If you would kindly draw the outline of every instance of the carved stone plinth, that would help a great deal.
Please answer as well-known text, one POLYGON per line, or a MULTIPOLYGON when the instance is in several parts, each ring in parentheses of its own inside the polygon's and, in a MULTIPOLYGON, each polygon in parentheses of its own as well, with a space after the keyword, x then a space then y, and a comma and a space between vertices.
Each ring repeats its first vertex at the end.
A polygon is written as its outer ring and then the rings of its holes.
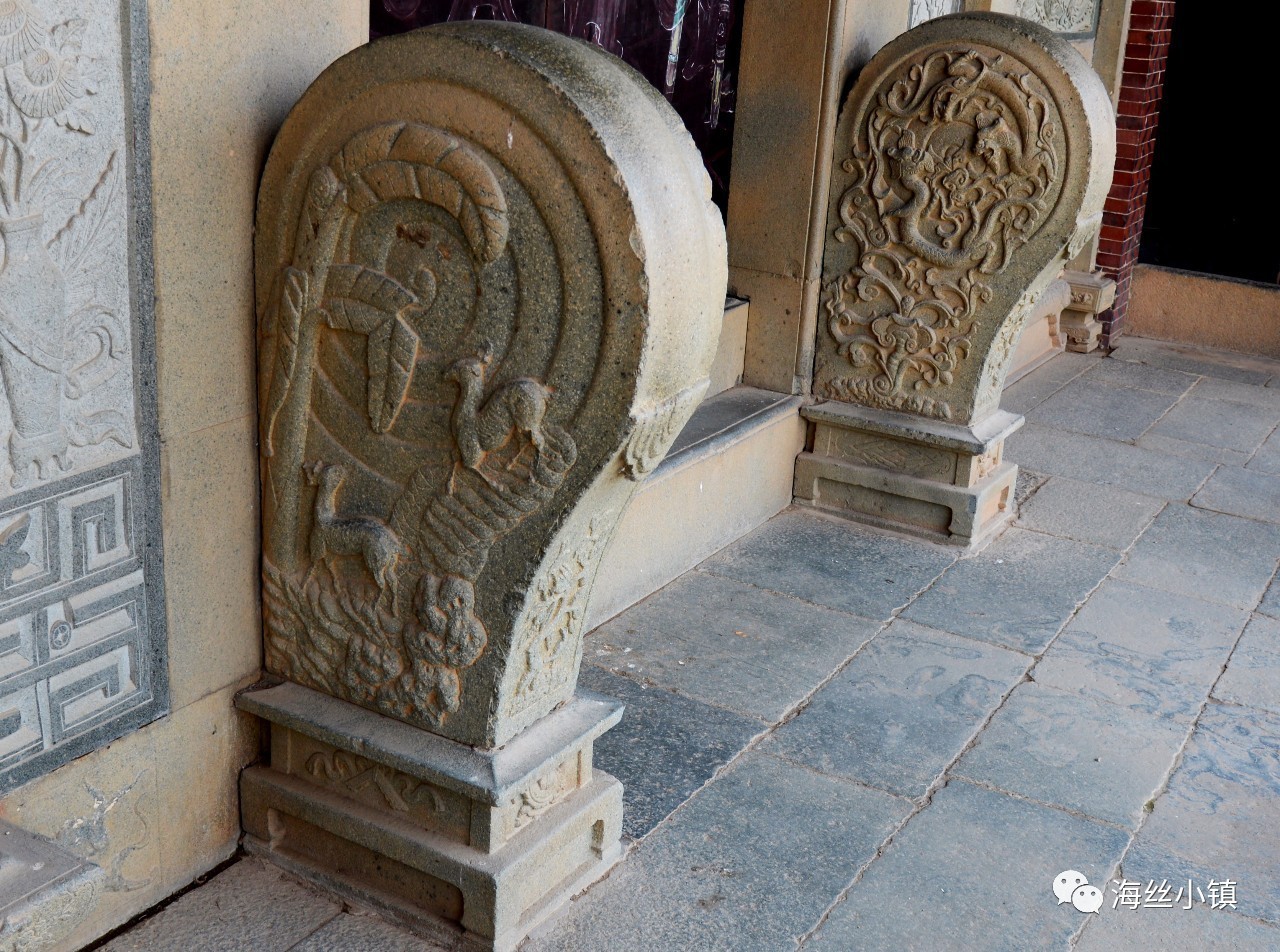
POLYGON ((1067 350, 1080 353, 1089 353, 1098 348, 1103 327, 1097 317, 1114 304, 1116 293, 1116 283, 1100 271, 1089 273, 1067 270, 1063 276, 1071 291, 1070 303, 1063 310, 1060 323, 1063 332, 1067 337, 1067 350))
POLYGON ((973 545, 1008 518, 1013 469, 999 463, 1000 441, 1017 424, 997 406, 1018 341, 1055 277, 1097 232, 1116 150, 1114 115, 1102 82, 1069 43, 1034 23, 1001 14, 966 13, 931 20, 892 41, 863 69, 839 119, 823 268, 822 308, 815 350, 814 395, 825 402, 807 412, 817 431, 813 449, 797 471, 797 496, 859 519, 973 545))
POLYGON ((858 519, 862 522, 968 548, 978 546, 1003 527, 1013 513, 1013 493, 1018 467, 1003 460, 1003 441, 1023 424, 1023 417, 999 410, 972 427, 925 419, 913 415, 831 402, 805 408, 802 413, 814 428, 813 451, 801 453, 796 463, 795 502, 858 519))
POLYGON ((591 740, 620 716, 615 706, 574 698, 585 616, 600 557, 637 483, 658 464, 707 389, 727 282, 724 231, 699 154, 670 105, 615 56, 549 31, 509 24, 465 22, 372 42, 330 66, 295 107, 273 147, 260 192, 257 238, 266 667, 293 684, 244 703, 271 723, 272 765, 244 775, 245 825, 273 858, 309 871, 330 885, 399 909, 409 924, 449 924, 481 947, 506 948, 585 876, 599 875, 618 850, 621 788, 590 769, 591 740))
POLYGON ((621 785, 611 776, 591 769, 593 740, 620 719, 621 704, 584 692, 497 751, 479 751, 294 684, 242 694, 237 704, 272 724, 270 764, 247 769, 242 782, 242 816, 248 848, 358 901, 375 906, 414 930, 479 949, 511 949, 543 916, 614 863, 620 855, 621 785))

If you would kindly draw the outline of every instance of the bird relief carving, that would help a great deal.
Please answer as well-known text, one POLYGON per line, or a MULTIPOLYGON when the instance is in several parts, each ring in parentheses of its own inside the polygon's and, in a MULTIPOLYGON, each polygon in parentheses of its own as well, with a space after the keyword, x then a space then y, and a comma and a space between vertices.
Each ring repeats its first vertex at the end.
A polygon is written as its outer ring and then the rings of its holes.
POLYGON ((492 339, 464 342, 475 319, 477 276, 504 255, 509 214, 501 185, 483 158, 463 141, 438 129, 413 123, 389 123, 360 132, 312 175, 291 263, 282 269, 264 335, 262 452, 268 492, 268 544, 264 567, 268 664, 272 671, 415 723, 438 727, 460 706, 462 672, 483 656, 489 632, 478 614, 476 584, 493 546, 549 500, 577 459, 577 444, 549 418, 556 391, 530 375, 500 377, 502 361, 492 339), (453 324, 440 314, 456 307, 453 324))
POLYGON ((77 155, 96 129, 88 105, 99 91, 98 60, 83 51, 88 24, 82 17, 56 23, 32 0, 0 0, 0 235, 4 256, 0 272, 0 371, 7 408, 10 482, 16 489, 66 473, 77 464, 72 450, 112 442, 127 449, 135 443, 132 411, 122 412, 111 398, 94 399, 106 383, 130 365, 131 345, 124 320, 97 300, 98 261, 104 248, 117 241, 124 173, 119 151, 110 151, 96 175, 82 176, 77 155))
POLYGON ((874 100, 864 108, 842 168, 851 182, 840 195, 828 259, 849 263, 828 274, 822 293, 823 317, 837 358, 821 362, 815 388, 822 397, 951 420, 951 403, 937 394, 963 373, 982 306, 992 298, 992 282, 1043 225, 1060 191, 1063 141, 1055 104, 1039 79, 1007 53, 958 45, 949 49, 931 49, 899 65, 874 100))

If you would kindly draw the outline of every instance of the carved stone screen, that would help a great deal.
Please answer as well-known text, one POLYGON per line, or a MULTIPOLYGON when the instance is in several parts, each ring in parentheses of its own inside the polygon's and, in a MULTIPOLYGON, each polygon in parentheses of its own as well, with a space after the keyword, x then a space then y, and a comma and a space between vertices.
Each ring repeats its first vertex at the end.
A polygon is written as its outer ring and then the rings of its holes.
POLYGON ((964 8, 963 0, 912 0, 910 9, 909 26, 913 28, 931 19, 959 12, 964 8))
POLYGON ((1038 23, 1068 38, 1086 38, 1095 35, 1099 9, 1099 0, 1019 0, 1016 13, 1020 16, 1038 23))
POLYGON ((636 69, 671 102, 696 143, 713 182, 713 199, 724 209, 729 181, 737 69, 741 42, 741 22, 745 0, 370 0, 372 36, 378 37, 441 22, 478 19, 529 23, 582 39, 620 57, 636 69))
POLYGON ((0 793, 159 716, 168 705, 158 531, 157 472, 150 295, 140 263, 149 247, 141 178, 130 143, 147 141, 137 117, 145 116, 146 101, 135 102, 131 62, 147 62, 134 37, 143 37, 144 12, 134 13, 135 30, 118 0, 0 0, 0 245, 0 373, 3 383, 0 442, 0 793))

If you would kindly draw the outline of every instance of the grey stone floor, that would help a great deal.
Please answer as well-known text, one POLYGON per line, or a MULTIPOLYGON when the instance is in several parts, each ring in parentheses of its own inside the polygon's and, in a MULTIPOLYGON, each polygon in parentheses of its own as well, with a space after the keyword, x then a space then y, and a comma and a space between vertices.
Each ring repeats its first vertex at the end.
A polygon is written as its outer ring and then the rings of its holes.
MULTIPOLYGON (((628 857, 526 942, 524 952, 960 950, 1280 950, 1280 580, 1280 363, 1126 339, 1111 359, 1064 354, 1009 389, 1004 404, 1028 417, 1006 454, 1023 467, 1017 523, 976 556, 863 530, 809 512, 790 510, 588 636, 582 684, 625 700, 628 714, 598 745, 597 763, 626 784, 628 857), (1051 884, 1070 869, 1103 892, 1097 915, 1056 902, 1051 884)), ((244 861, 107 947, 113 952, 199 948, 329 952, 430 949, 370 917, 353 915, 255 862, 244 861), (225 922, 226 941, 188 944, 183 927, 225 922)))

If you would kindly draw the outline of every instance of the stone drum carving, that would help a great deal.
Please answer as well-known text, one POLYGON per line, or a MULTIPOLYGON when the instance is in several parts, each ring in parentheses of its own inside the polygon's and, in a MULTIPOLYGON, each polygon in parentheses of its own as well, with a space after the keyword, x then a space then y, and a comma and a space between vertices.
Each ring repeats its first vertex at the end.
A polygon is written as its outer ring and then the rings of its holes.
MULTIPOLYGON (((912 441, 923 420, 932 437, 923 441, 956 457, 945 468, 957 473, 970 456, 990 459, 1015 421, 998 416, 998 398, 1017 339, 1042 290, 1097 231, 1114 153, 1114 121, 1102 83, 1070 45, 1035 24, 998 14, 964 14, 931 21, 892 42, 865 68, 840 117, 825 255, 814 391, 828 402, 814 409, 822 429, 843 414, 845 429, 912 441)), ((974 515, 972 499, 997 479, 1002 487, 993 499, 1001 514, 1013 468, 1006 466, 946 481, 970 492, 958 494, 917 487, 909 507, 890 503, 884 490, 864 485, 876 498, 829 485, 824 497, 834 508, 873 511, 879 521, 900 522, 966 543, 991 529, 993 512, 960 526, 955 507, 974 515)), ((807 468, 799 495, 817 502, 835 470, 807 468)), ((844 432, 830 438, 844 447, 859 442, 844 432)))
MULTIPOLYGON (((723 228, 693 143, 666 102, 616 59, 562 36, 515 25, 468 22, 376 41, 339 61, 316 82, 293 111, 273 148, 260 193, 257 241, 267 669, 293 683, 243 703, 280 725, 282 698, 338 699, 363 709, 352 723, 401 722, 405 730, 471 745, 454 756, 503 758, 494 748, 546 743, 545 764, 510 791, 468 780, 462 802, 483 801, 499 813, 492 837, 468 833, 467 845, 492 851, 518 829, 526 842, 575 796, 585 833, 572 846, 596 863, 615 846, 616 784, 589 770, 590 740, 617 717, 616 705, 574 697, 583 621, 599 557, 637 481, 661 459, 705 391, 726 286, 723 228)), ((351 795, 274 753, 272 769, 246 776, 246 801, 281 809, 282 783, 306 782, 319 800, 351 795)), ((380 758, 352 741, 362 777, 375 777, 382 790, 459 788, 440 778, 453 761, 414 767, 380 758)), ((483 914, 460 872, 464 927, 503 941, 536 897, 500 898, 483 914)), ((288 732, 325 740, 304 764, 356 764, 313 720, 309 729, 290 722, 288 732)), ((448 797, 419 820, 431 830, 458 826, 448 797)), ((555 887, 586 860, 556 855, 545 885, 555 887)), ((438 857, 421 868, 440 878, 438 857)))

